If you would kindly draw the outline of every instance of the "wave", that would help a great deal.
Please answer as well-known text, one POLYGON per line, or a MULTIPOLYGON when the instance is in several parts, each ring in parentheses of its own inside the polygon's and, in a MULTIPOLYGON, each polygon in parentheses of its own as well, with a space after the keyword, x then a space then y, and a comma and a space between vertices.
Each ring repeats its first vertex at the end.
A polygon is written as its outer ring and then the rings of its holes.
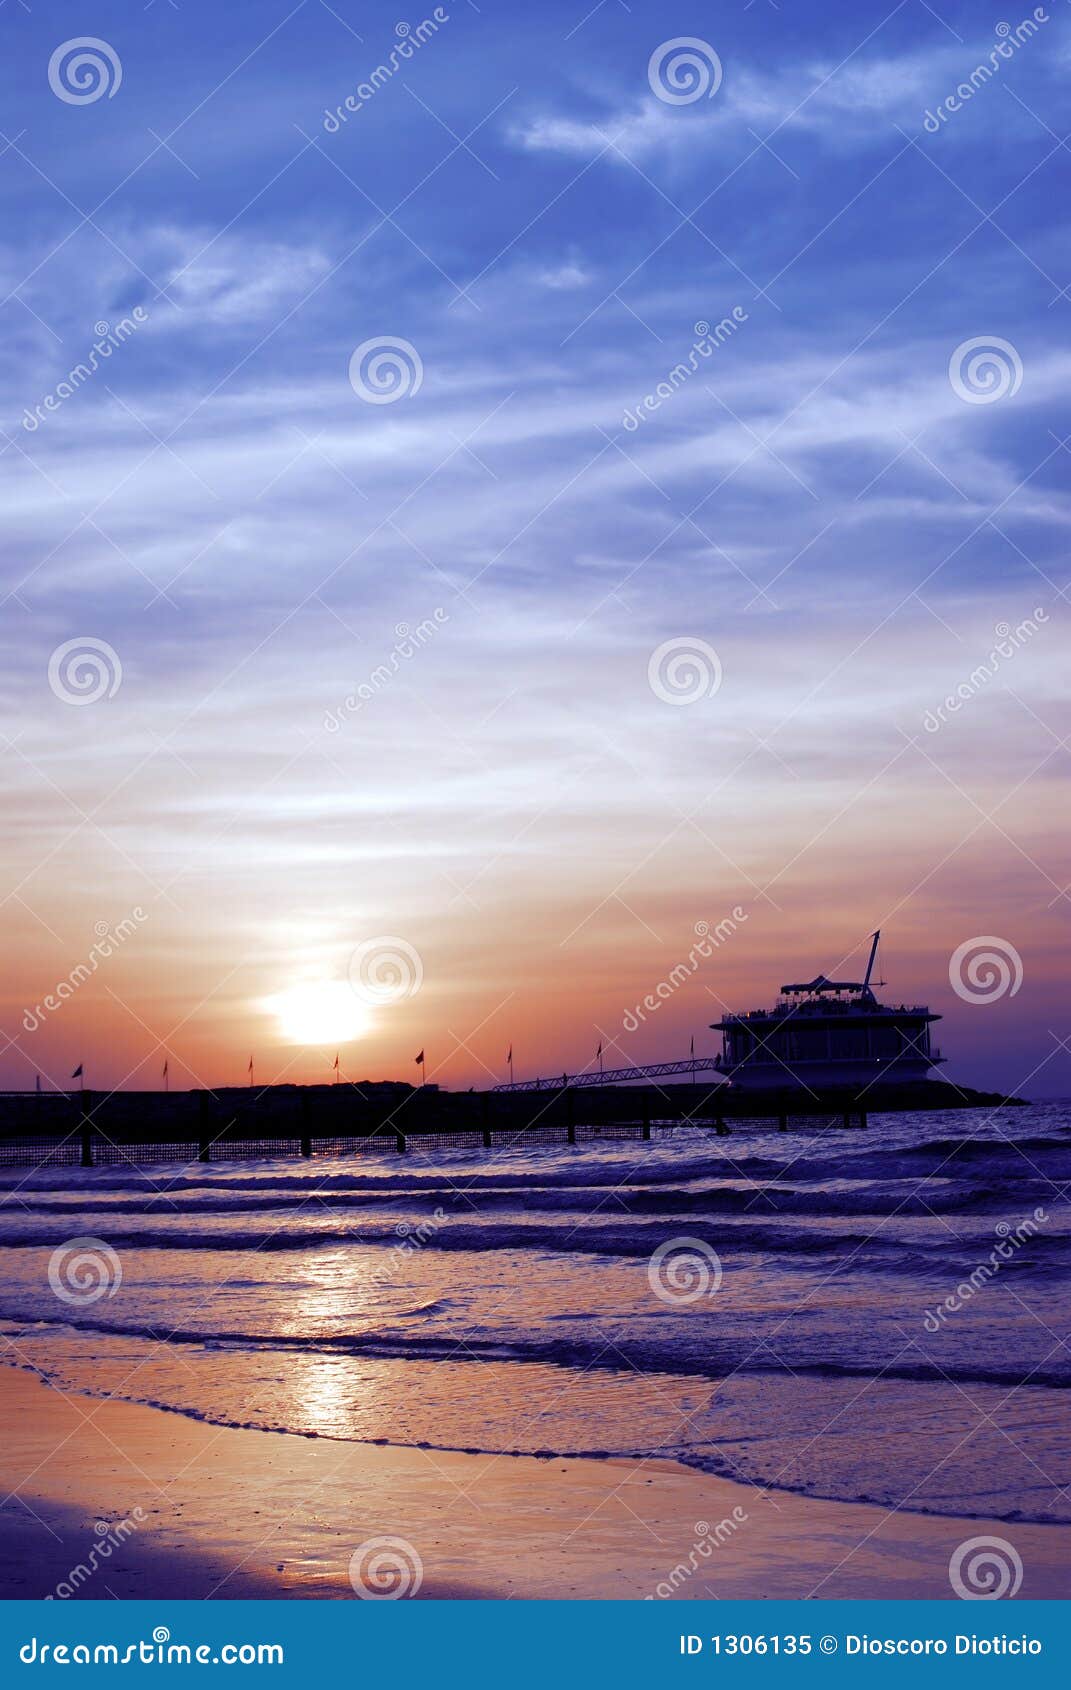
MULTIPOLYGON (((202 1424, 294 1436, 328 1442, 357 1442, 376 1447, 425 1450, 529 1460, 666 1460, 729 1480, 737 1486, 763 1494, 775 1491, 833 1501, 869 1504, 901 1513, 943 1518, 994 1519, 1025 1523, 1061 1521, 1055 1505, 1044 1509, 1025 1509, 1018 1504, 1003 1506, 990 1494, 976 1500, 958 1493, 943 1506, 914 1492, 906 1502, 892 1487, 862 1486, 850 1491, 816 1475, 809 1481, 792 1482, 780 1471, 776 1477, 746 1471, 739 1454, 729 1459, 715 1445, 697 1446, 639 1443, 585 1445, 583 1440, 569 1440, 537 1448, 510 1446, 507 1441, 458 1439, 414 1440, 384 1436, 347 1439, 329 1432, 298 1430, 286 1424, 201 1409, 148 1396, 129 1395, 125 1400, 202 1424)), ((113 1400, 112 1394, 81 1386, 65 1390, 92 1399, 113 1400)), ((50 1382, 46 1370, 13 1360, 7 1363, 50 1382)))
POLYGON ((882 1143, 871 1134, 831 1150, 825 1140, 811 1141, 805 1154, 786 1146, 784 1154, 763 1154, 731 1138, 703 1148, 632 1144, 627 1151, 606 1143, 576 1146, 564 1158, 559 1147, 538 1147, 506 1153, 517 1165, 485 1155, 476 1163, 470 1154, 426 1174, 404 1169, 338 1171, 273 1159, 214 1164, 179 1174, 154 1173, 151 1168, 104 1167, 85 1172, 73 1167, 2 1171, 0 1185, 18 1184, 21 1202, 38 1203, 41 1193, 60 1189, 78 1201, 118 1193, 141 1193, 149 1201, 168 1202, 185 1193, 273 1193, 276 1200, 347 1194, 371 1198, 388 1194, 410 1196, 456 1190, 461 1182, 466 1192, 576 1190, 630 1187, 686 1186, 695 1181, 749 1180, 779 1182, 871 1181, 915 1177, 921 1172, 952 1181, 984 1175, 1022 1177, 1025 1157, 1045 1157, 1047 1175, 1071 1174, 1071 1133, 974 1138, 941 1136, 903 1144, 882 1143))
MULTIPOLYGON (((314 1224, 292 1222, 267 1230, 257 1225, 248 1228, 111 1225, 105 1229, 112 1247, 169 1252, 211 1252, 273 1255, 348 1245, 370 1248, 397 1262, 423 1252, 472 1254, 545 1252, 557 1256, 637 1260, 647 1258, 675 1232, 704 1241, 724 1262, 740 1266, 744 1258, 826 1267, 837 1272, 935 1276, 952 1283, 973 1273, 1003 1238, 995 1232, 955 1241, 944 1227, 918 1235, 900 1235, 886 1226, 861 1228, 854 1217, 793 1216, 754 1218, 726 1214, 711 1218, 697 1212, 672 1209, 659 1216, 596 1218, 584 1210, 571 1219, 511 1218, 438 1222, 432 1231, 413 1224, 361 1217, 348 1226, 329 1216, 314 1224)), ((1016 1246, 1014 1256, 1002 1264, 1003 1275, 1043 1276, 1064 1272, 1071 1261, 1071 1234, 1039 1230, 1016 1246)), ((0 1247, 53 1248, 62 1240, 56 1228, 25 1223, 0 1229, 0 1247)), ((83 1212, 78 1225, 90 1224, 83 1212)))
MULTIPOLYGON (((1008 1180, 995 1178, 965 1182, 943 1180, 919 1190, 917 1179, 834 1186, 812 1184, 782 1185, 735 1179, 719 1185, 668 1183, 658 1186, 616 1186, 615 1199, 633 1214, 745 1213, 759 1208, 789 1215, 921 1215, 967 1213, 1007 1207, 1008 1180)), ((168 1194, 166 1217, 233 1215, 295 1211, 322 1200, 322 1193, 280 1189, 273 1193, 228 1189, 210 1193, 195 1189, 183 1195, 168 1194)), ((458 1198, 453 1187, 441 1184, 421 1189, 406 1187, 388 1191, 332 1190, 329 1206, 334 1213, 385 1207, 427 1214, 458 1198)), ((575 1210, 600 1200, 602 1186, 578 1184, 547 1186, 532 1182, 523 1188, 525 1212, 575 1210)), ((96 1205, 81 1198, 77 1212, 110 1215, 162 1214, 158 1199, 127 1195, 101 1197, 96 1205)), ((519 1189, 497 1185, 466 1189, 466 1200, 479 1212, 515 1211, 519 1189)), ((1042 1203, 1052 1190, 1051 1179, 1018 1179, 1014 1197, 1021 1208, 1042 1203)), ((72 1203, 48 1197, 20 1198, 20 1211, 28 1215, 71 1215, 72 1203)), ((11 1241, 0 1232, 0 1244, 11 1241)))
MULTIPOLYGON (((743 1330, 735 1342, 727 1338, 683 1351, 676 1335, 663 1340, 618 1333, 610 1346, 602 1329, 592 1336, 558 1337, 545 1334, 483 1337, 478 1330, 467 1332, 460 1357, 457 1334, 432 1335, 409 1329, 389 1330, 369 1323, 364 1331, 280 1335, 94 1318, 25 1319, 0 1312, 0 1318, 15 1332, 58 1330, 206 1348, 361 1357, 380 1360, 526 1364, 628 1376, 654 1373, 705 1379, 714 1391, 730 1376, 793 1376, 821 1380, 894 1380, 915 1383, 1038 1387, 1063 1390, 1071 1388, 1071 1367, 1022 1367, 983 1361, 859 1360, 799 1356, 788 1344, 783 1358, 767 1343, 756 1348, 752 1332, 743 1330)), ((412 1310, 413 1317, 433 1313, 435 1304, 412 1310)))
MULTIPOLYGON (((843 1502, 868 1503, 905 1514, 1049 1523, 1060 1519, 1058 1501, 1045 1508, 1023 1508, 1020 1502, 1003 1502, 989 1490, 974 1496, 959 1491, 946 1502, 913 1490, 906 1500, 889 1483, 848 1481, 837 1484, 832 1473, 815 1472, 808 1479, 789 1479, 783 1461, 775 1461, 776 1475, 763 1471, 761 1461, 754 1471, 749 1470, 746 1455, 737 1441, 730 1457, 714 1441, 688 1445, 648 1440, 588 1443, 583 1436, 559 1438, 543 1447, 513 1446, 507 1438, 441 1433, 434 1439, 384 1435, 347 1438, 338 1433, 300 1428, 264 1416, 253 1419, 215 1407, 210 1410, 145 1394, 126 1393, 128 1401, 203 1424, 335 1442, 355 1442, 377 1447, 427 1450, 534 1460, 666 1460, 727 1479, 742 1488, 763 1493, 776 1491, 843 1502)), ((8 1363, 70 1393, 114 1401, 114 1393, 51 1378, 49 1367, 11 1359, 8 1363)))
MULTIPOLYGON (((537 1220, 442 1223, 418 1244, 424 1251, 472 1253, 542 1251, 558 1255, 643 1259, 665 1241, 671 1219, 727 1260, 746 1255, 777 1258, 794 1257, 862 1271, 871 1268, 907 1274, 939 1268, 948 1276, 970 1273, 990 1251, 995 1239, 965 1240, 955 1247, 946 1234, 904 1238, 846 1225, 840 1228, 794 1225, 792 1219, 753 1221, 727 1216, 714 1223, 692 1213, 655 1219, 601 1221, 581 1212, 571 1225, 537 1220)), ((326 1220, 320 1225, 241 1230, 110 1227, 109 1242, 116 1247, 182 1252, 235 1252, 276 1254, 347 1244, 414 1253, 418 1246, 407 1247, 406 1238, 417 1234, 416 1227, 401 1234, 394 1225, 358 1223, 348 1228, 326 1220)), ((1071 1237, 1038 1233, 1021 1244, 1005 1272, 1047 1271, 1064 1265, 1071 1251, 1071 1237)), ((60 1241, 56 1230, 29 1226, 0 1230, 0 1246, 53 1249, 60 1241)))

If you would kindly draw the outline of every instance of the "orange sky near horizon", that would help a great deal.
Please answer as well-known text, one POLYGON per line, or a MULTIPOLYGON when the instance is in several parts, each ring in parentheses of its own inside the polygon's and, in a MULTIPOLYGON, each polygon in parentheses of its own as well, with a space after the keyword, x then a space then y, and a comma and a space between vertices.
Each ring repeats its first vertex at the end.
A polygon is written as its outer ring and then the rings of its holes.
MULTIPOLYGON (((948 689, 949 655, 934 624, 905 616, 832 678, 833 656, 814 635, 804 647, 772 616, 718 635, 724 679, 716 694, 677 709, 651 691, 646 643, 634 617, 596 626, 566 646, 552 676, 517 626, 500 625, 516 656, 510 679, 468 671, 466 642, 443 631, 392 689, 329 735, 317 719, 345 675, 346 645, 325 646, 321 675, 301 677, 283 698, 270 660, 233 695, 184 720, 166 683, 128 664, 120 693, 87 711, 50 700, 16 770, 7 758, 5 951, 3 1085, 65 1085, 79 1061, 92 1088, 157 1088, 166 1050, 172 1085, 244 1085, 252 1052, 257 1083, 329 1081, 337 1047, 345 1077, 416 1079, 415 1053, 427 1049, 427 1079, 458 1089, 502 1080, 512 1042, 517 1077, 590 1067, 601 1039, 606 1065, 662 1060, 718 1051, 720 1012, 771 1004, 780 985, 822 971, 860 978, 870 929, 881 924, 886 1000, 924 1002, 945 1017, 935 1032, 952 1079, 1044 1096, 1071 1090, 1055 1009, 1062 997, 1067 898, 1059 895, 1067 778, 1051 760, 1013 791, 1031 723, 1018 698, 994 690, 932 736, 919 729, 926 707, 948 689), (990 934, 1022 959, 1022 987, 993 1001, 965 1001, 950 986, 949 957, 965 940, 990 934), (358 947, 396 936, 417 958, 418 988, 386 1003, 369 1002, 348 985, 358 947), (739 911, 722 944, 651 1012, 634 1012, 695 946, 697 922, 715 928, 739 911), (323 1042, 308 1044, 308 1012, 323 1009, 323 1042), (45 999, 81 968, 77 982, 51 1012, 45 999), (92 959, 99 934, 112 934, 112 955, 92 959), (429 721, 450 718, 429 749, 429 721)), ((1018 685, 1055 686, 1056 638, 1041 633, 1018 685)))

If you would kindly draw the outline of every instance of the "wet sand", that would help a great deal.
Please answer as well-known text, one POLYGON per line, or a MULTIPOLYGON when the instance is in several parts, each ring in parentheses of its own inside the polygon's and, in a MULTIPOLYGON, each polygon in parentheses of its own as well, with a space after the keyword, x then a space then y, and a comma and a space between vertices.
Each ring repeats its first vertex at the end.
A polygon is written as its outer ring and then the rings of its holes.
POLYGON ((421 1563, 420 1599, 897 1597, 950 1598, 949 1557, 967 1539, 990 1534, 1011 1543, 1024 1563, 1021 1598, 1053 1598, 1066 1595, 1071 1528, 928 1516, 756 1490, 666 1462, 502 1457, 347 1443, 215 1426, 158 1409, 59 1393, 26 1371, 0 1370, 0 1595, 11 1597, 229 1598, 266 1596, 355 1599, 349 1570, 354 1553, 375 1538, 405 1541, 365 1551, 359 1562, 372 1582, 377 1564, 389 1589, 421 1563))

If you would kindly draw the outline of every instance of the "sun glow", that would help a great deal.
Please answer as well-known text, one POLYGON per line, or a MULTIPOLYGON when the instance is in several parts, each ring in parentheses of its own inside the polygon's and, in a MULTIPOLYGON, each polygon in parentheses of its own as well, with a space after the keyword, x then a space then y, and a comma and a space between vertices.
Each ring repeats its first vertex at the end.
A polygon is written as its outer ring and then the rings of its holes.
POLYGON ((297 1045, 342 1045, 362 1035, 370 1025, 368 1012, 357 999, 347 983, 340 981, 320 981, 300 984, 270 999, 268 1006, 276 1017, 281 1035, 287 1042, 297 1045))

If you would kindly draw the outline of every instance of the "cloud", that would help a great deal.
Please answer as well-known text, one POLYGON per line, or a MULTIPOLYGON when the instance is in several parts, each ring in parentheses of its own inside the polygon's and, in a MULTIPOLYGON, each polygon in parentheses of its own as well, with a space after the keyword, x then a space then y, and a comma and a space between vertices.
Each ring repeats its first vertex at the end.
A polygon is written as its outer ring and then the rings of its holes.
POLYGON ((131 256, 156 282, 176 309, 171 315, 161 311, 160 321, 187 330, 205 326, 226 329, 248 326, 278 314, 288 303, 296 303, 330 268, 330 259, 322 248, 238 234, 219 235, 206 228, 158 224, 138 233, 125 245, 131 256))
POLYGON ((593 272, 575 257, 554 266, 549 266, 537 272, 536 279, 539 285, 552 291, 570 290, 586 286, 593 278, 593 272))
MULTIPOLYGON (((585 118, 541 113, 509 128, 509 140, 523 151, 556 153, 577 158, 591 158, 603 151, 638 159, 659 154, 685 155, 709 148, 725 131, 756 131, 765 138, 776 130, 792 128, 808 132, 834 146, 853 146, 868 135, 886 138, 895 122, 917 131, 929 103, 954 89, 979 61, 988 62, 993 40, 969 45, 942 44, 900 55, 796 64, 760 71, 743 64, 726 63, 724 81, 714 96, 686 107, 670 106, 649 95, 605 107, 597 117, 585 118)), ((1001 125, 1021 126, 1021 114, 1001 107, 1001 125)))
MULTIPOLYGON (((143 968, 116 990, 161 1029, 183 1020, 209 1079, 231 1072, 242 1000, 274 992, 314 957, 341 968, 358 937, 397 931, 428 954, 417 1044, 377 1044, 371 1068, 389 1074, 448 1026, 473 1027, 518 987, 564 1061, 573 1024, 611 1010, 652 927, 670 936, 726 911, 771 875, 781 912, 758 902, 720 993, 775 987, 786 946, 813 970, 813 933, 825 923, 833 958, 892 910, 930 987, 957 939, 1008 918, 1023 949, 1046 943, 1055 888, 1034 873, 1018 847, 1058 874, 1059 763, 1024 779, 1059 742, 1061 604, 1036 567, 1063 587, 1071 512, 1057 440, 1071 369, 1054 298, 1066 277, 1055 145, 1027 112, 987 84, 960 119, 900 158, 901 137, 981 59, 919 7, 903 8, 846 61, 868 26, 851 8, 801 32, 784 11, 727 10, 718 27, 726 79, 714 98, 674 109, 648 93, 649 25, 618 6, 599 13, 600 53, 563 52, 565 0, 523 18, 471 13, 325 148, 304 150, 289 117, 309 123, 367 57, 327 9, 307 7, 245 63, 208 29, 130 63, 121 101, 59 111, 42 75, 15 90, 30 152, 97 226, 23 167, 4 174, 4 372, 2 701, 9 906, 25 956, 79 954, 96 915, 153 902, 143 968), (1042 604, 1053 620, 948 727, 921 740, 956 786, 904 740, 991 648, 994 628, 1042 604), (77 634, 107 640, 122 658, 122 689, 90 710, 70 710, 48 688, 49 653, 77 634), (714 645, 726 675, 718 696, 684 711, 660 703, 646 679, 653 649, 684 634, 714 645), (405 337, 424 363, 419 393, 384 406, 363 403, 346 376, 354 345, 379 334, 405 337), (1024 363, 1021 389, 992 405, 963 403, 948 384, 953 349, 988 332, 1013 342, 1024 363), (21 416, 88 352, 97 319, 114 321, 150 302, 149 322, 32 433, 21 416), (748 313, 739 333, 677 382, 701 320, 717 323, 737 304, 748 313), (440 606, 450 620, 393 672, 392 649, 440 606), (384 671, 390 679, 331 733, 324 715, 384 671), (196 178, 148 141, 141 118, 173 138, 196 178), (670 394, 632 429, 622 419, 663 384, 670 394), (1031 156, 1004 145, 1012 121, 1031 129, 1031 156), (1014 838, 980 828, 972 798, 1014 838), (360 187, 393 213, 381 224, 360 187)), ((1047 40, 1016 55, 1016 89, 1060 133, 1056 58, 1047 40)), ((991 1058, 1011 1083, 1030 1067, 1026 1034, 991 1058)), ((117 1028, 115 1051, 144 1049, 144 1027, 117 1028)), ((21 22, 53 50, 40 7, 21 22)))

